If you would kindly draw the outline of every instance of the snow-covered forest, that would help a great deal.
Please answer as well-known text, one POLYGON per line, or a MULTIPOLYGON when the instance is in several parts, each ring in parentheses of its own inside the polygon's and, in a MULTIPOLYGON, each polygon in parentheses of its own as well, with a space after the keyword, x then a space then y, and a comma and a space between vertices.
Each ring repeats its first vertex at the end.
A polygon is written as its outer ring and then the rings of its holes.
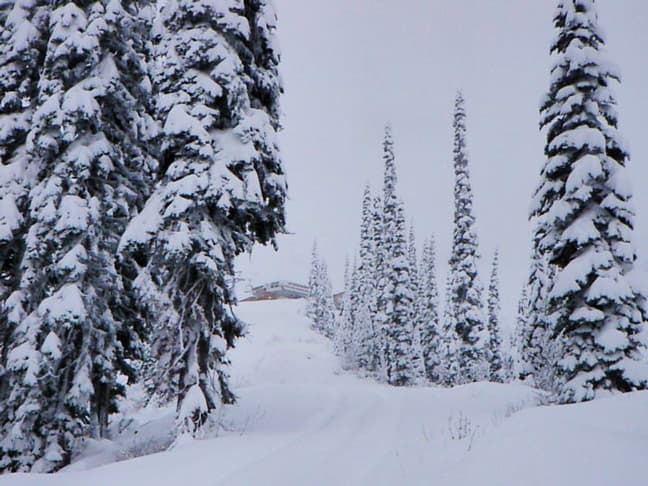
POLYGON ((56 2, 22 0, 2 3, 1 113, 2 193, 0 224, 2 321, 0 345, 0 471, 50 472, 69 464, 83 438, 108 438, 110 422, 129 386, 144 386, 148 400, 175 404, 177 434, 196 434, 218 407, 234 400, 228 381, 226 352, 241 333, 241 325, 231 313, 233 258, 257 243, 268 243, 283 229, 286 186, 275 135, 280 123, 278 100, 281 91, 275 37, 275 13, 268 2, 173 1, 165 2, 56 2))
MULTIPOLYGON (((638 215, 648 210, 635 202, 642 186, 631 181, 629 144, 624 137, 624 108, 617 100, 622 74, 609 53, 598 0, 552 0, 553 36, 544 47, 547 79, 533 127, 542 139, 534 190, 514 204, 525 207, 530 230, 523 282, 504 282, 515 289, 516 316, 503 313, 503 275, 512 247, 507 235, 480 224, 482 200, 518 182, 508 173, 493 174, 487 192, 477 197, 470 107, 480 101, 457 85, 444 143, 453 175, 448 225, 420 224, 410 206, 422 205, 430 219, 444 212, 421 193, 407 194, 402 183, 402 119, 384 118, 379 159, 381 183, 359 185, 347 196, 336 194, 345 184, 327 187, 329 212, 359 215, 353 236, 320 228, 310 251, 310 270, 291 255, 308 284, 308 298, 289 302, 242 302, 241 279, 259 259, 249 256, 264 246, 276 252, 292 232, 290 174, 280 135, 293 123, 281 106, 292 80, 282 68, 282 26, 273 0, 45 1, 0 1, 0 484, 172 484, 211 481, 220 484, 429 484, 433 473, 444 484, 641 484, 647 476, 639 470, 648 445, 643 425, 648 397, 648 276, 641 272, 635 228, 638 215), (334 238, 348 256, 330 258, 321 242, 334 238), (539 453, 524 454, 529 432, 539 439, 539 453), (569 446, 587 449, 590 455, 569 461, 569 446), (333 273, 344 266, 344 286, 339 293, 333 273), (542 448, 552 449, 553 465, 543 458, 542 448), (484 252, 483 237, 499 242, 484 252), (343 205, 346 197, 359 199, 358 206, 343 205)), ((340 156, 334 141, 322 135, 328 159, 340 156)), ((429 154, 420 153, 416 164, 430 164, 429 154)), ((330 72, 330 83, 345 79, 342 73, 330 72)), ((534 164, 524 160, 504 160, 509 164, 534 164)), ((311 177, 313 189, 326 181, 311 177)), ((292 160, 306 169, 310 160, 292 160)), ((442 65, 433 77, 444 78, 442 65)))

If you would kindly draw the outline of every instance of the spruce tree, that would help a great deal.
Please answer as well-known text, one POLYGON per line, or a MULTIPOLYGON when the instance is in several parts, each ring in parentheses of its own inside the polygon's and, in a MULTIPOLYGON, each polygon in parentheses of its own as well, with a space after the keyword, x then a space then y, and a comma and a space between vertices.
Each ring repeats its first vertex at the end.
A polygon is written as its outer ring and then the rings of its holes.
POLYGON ((351 369, 355 366, 354 359, 355 352, 353 344, 354 323, 353 312, 351 301, 352 277, 348 257, 345 262, 344 283, 344 293, 339 321, 336 327, 334 339, 334 348, 337 355, 341 360, 343 369, 351 369))
POLYGON ((491 382, 503 382, 504 378, 502 346, 500 327, 500 316, 499 273, 499 254, 496 250, 493 259, 488 291, 488 324, 489 344, 488 348, 489 370, 489 377, 491 382))
POLYGON ((475 218, 473 214, 473 198, 468 167, 468 157, 466 147, 466 121, 465 103, 462 94, 457 93, 453 125, 454 131, 454 167, 455 177, 454 198, 455 202, 453 242, 452 251, 449 263, 450 270, 446 309, 448 321, 445 326, 450 332, 454 332, 457 337, 456 361, 459 373, 456 379, 458 384, 482 380, 488 377, 488 367, 485 354, 487 344, 485 340, 486 321, 482 306, 482 288, 477 269, 478 251, 477 237, 474 230, 475 218))
MULTIPOLYGON (((561 339, 554 339, 549 322, 549 317, 547 313, 547 297, 553 269, 547 262, 545 257, 538 251, 534 251, 532 256, 531 267, 526 288, 527 301, 521 304, 524 308, 524 327, 519 330, 520 377, 524 379, 528 377, 532 378, 534 386, 547 391, 553 391, 555 383, 556 360, 560 353, 559 345, 561 339)), ((536 231, 536 241, 541 241, 538 237, 540 233, 536 231)), ((521 313, 518 318, 523 318, 521 313)))
POLYGON ((418 319, 421 336, 421 343, 425 369, 427 380, 432 383, 439 383, 439 373, 438 368, 441 357, 441 335, 439 327, 439 304, 438 287, 436 273, 436 260, 434 239, 430 238, 424 245, 419 275, 420 286, 419 290, 418 319))
POLYGON ((376 264, 374 212, 373 201, 370 188, 367 186, 364 191, 362 203, 362 210, 360 236, 359 266, 357 270, 357 305, 355 319, 357 342, 357 361, 359 367, 371 372, 379 371, 380 366, 379 353, 380 349, 376 329, 376 299, 375 286, 376 264))
POLYGON ((530 367, 525 358, 523 357, 525 338, 528 333, 528 329, 530 317, 529 312, 529 299, 527 293, 527 286, 525 285, 522 289, 520 297, 518 301, 518 305, 516 317, 516 324, 514 332, 512 336, 513 342, 513 347, 515 351, 515 362, 514 366, 516 378, 524 380, 531 372, 530 367))
POLYGON ((319 271, 320 259, 318 251, 317 242, 314 240, 311 253, 311 260, 308 278, 308 295, 306 309, 306 315, 311 321, 315 320, 317 296, 320 292, 319 287, 319 271))
POLYGON ((398 204, 398 199, 395 191, 396 179, 394 144, 392 136, 391 127, 386 126, 383 141, 383 153, 384 171, 382 204, 377 213, 377 222, 378 228, 376 232, 376 269, 377 323, 383 335, 382 350, 383 364, 387 365, 388 355, 384 339, 387 322, 388 303, 390 298, 388 286, 391 269, 391 252, 395 231, 395 223, 398 204))
MULTIPOLYGON (((329 277, 327 264, 324 260, 320 260, 318 267, 318 285, 317 283, 318 292, 316 296, 315 313, 313 324, 316 330, 328 338, 333 338, 335 331, 335 307, 332 292, 332 285, 329 277)), ((357 306, 357 294, 354 290, 357 285, 357 271, 354 270, 352 277, 351 294, 351 310, 352 316, 357 306)))
MULTIPOLYGON (((410 269, 410 288, 413 296, 418 297, 420 285, 419 278, 419 273, 418 254, 416 244, 416 236, 413 222, 411 223, 409 228, 408 237, 408 261, 410 269)), ((418 311, 417 306, 419 302, 415 302, 415 305, 412 310, 412 320, 415 321, 418 311)))
POLYGON ((536 242, 537 250, 554 269, 548 290, 545 311, 552 340, 560 343, 561 350, 556 365, 556 387, 561 402, 575 402, 592 399, 613 391, 625 392, 646 388, 648 377, 645 365, 639 364, 646 344, 641 336, 646 316, 644 297, 627 280, 636 258, 631 241, 634 217, 626 171, 628 151, 617 128, 618 120, 613 84, 620 79, 619 73, 605 57, 605 38, 599 24, 594 0, 560 0, 553 23, 558 33, 551 47, 553 59, 550 88, 541 105, 541 124, 548 138, 545 148, 546 162, 541 173, 541 181, 535 195, 532 216, 537 223, 536 242))
POLYGON ((241 334, 242 327, 230 308, 236 301, 233 289, 234 257, 250 250, 255 243, 273 244, 275 235, 284 229, 285 178, 276 139, 279 122, 279 98, 281 87, 278 71, 279 54, 275 43, 276 19, 269 2, 258 0, 229 3, 182 0, 163 4, 155 26, 153 41, 156 58, 153 81, 156 98, 156 116, 161 126, 160 164, 156 188, 142 212, 131 223, 121 242, 122 254, 138 263, 138 287, 151 315, 158 316, 152 349, 158 362, 157 381, 169 397, 175 399, 178 432, 197 433, 221 403, 232 403, 235 398, 229 387, 227 351, 241 334))
MULTIPOLYGON (((3 304, 0 310, 0 403, 4 403, 9 392, 7 381, 3 377, 16 319, 9 319, 8 315, 14 307, 18 312, 21 301, 17 293, 9 302, 8 297, 18 289, 20 281, 20 264, 24 249, 29 189, 36 175, 27 162, 26 143, 38 95, 38 83, 45 47, 49 10, 44 3, 28 0, 5 3, 0 10, 0 209, 0 300, 3 304)), ((0 410, 0 435, 8 419, 0 410)))
MULTIPOLYGON (((403 203, 397 199, 393 208, 394 213, 387 238, 390 242, 387 262, 387 282, 385 290, 386 298, 386 318, 384 326, 385 346, 385 369, 387 382, 392 385, 400 386, 417 384, 420 379, 420 371, 413 357, 412 351, 414 344, 413 340, 412 309, 414 305, 414 297, 411 291, 411 285, 409 263, 407 253, 407 243, 403 203)), ((386 216, 386 220, 390 221, 391 216, 386 216)))
POLYGON ((412 340, 411 357, 413 369, 418 381, 422 381, 426 374, 422 348, 421 333, 421 323, 419 317, 420 309, 421 305, 420 300, 420 275, 418 269, 419 265, 416 244, 416 237, 413 223, 410 223, 408 238, 408 256, 410 288, 413 301, 411 308, 410 324, 412 331, 412 340))
POLYGON ((7 316, 12 331, 4 380, 11 392, 4 403, 7 425, 0 447, 0 469, 50 471, 67 464, 81 436, 106 437, 109 413, 116 411, 116 397, 123 393, 123 385, 116 380, 119 373, 133 375, 126 358, 136 344, 130 328, 129 306, 115 258, 118 240, 129 219, 146 197, 153 163, 147 151, 152 124, 146 108, 148 98, 145 65, 133 46, 139 44, 136 11, 131 3, 105 2, 79 5, 72 3, 53 3, 49 12, 36 8, 33 15, 50 15, 43 53, 30 52, 41 61, 35 106, 25 147, 27 164, 36 176, 30 183, 23 257, 20 264, 20 280, 10 298, 7 316))
POLYGON ((384 175, 382 209, 380 219, 380 236, 377 240, 376 259, 378 272, 376 276, 377 282, 377 326, 381 331, 382 363, 384 378, 390 384, 399 386, 413 384, 418 380, 412 358, 413 332, 411 317, 414 300, 411 290, 410 270, 408 256, 408 246, 403 205, 396 195, 397 176, 395 164, 394 143, 389 125, 385 130, 383 146, 384 175))
POLYGON ((459 362, 458 357, 459 342, 460 338, 455 329, 455 321, 451 306, 451 302, 448 297, 452 289, 452 274, 447 274, 445 290, 446 300, 440 327, 438 353, 439 351, 439 361, 436 373, 438 383, 444 386, 449 387, 459 384, 463 382, 460 378, 459 362))
POLYGON ((373 244, 373 259, 374 265, 372 275, 372 283, 371 287, 373 308, 371 310, 371 315, 373 326, 373 338, 374 342, 373 349, 373 360, 377 365, 376 370, 382 376, 384 376, 384 366, 385 362, 384 349, 384 337, 383 326, 385 313, 383 296, 385 280, 385 251, 383 243, 384 237, 383 206, 383 202, 381 197, 375 196, 373 201, 372 222, 373 244))

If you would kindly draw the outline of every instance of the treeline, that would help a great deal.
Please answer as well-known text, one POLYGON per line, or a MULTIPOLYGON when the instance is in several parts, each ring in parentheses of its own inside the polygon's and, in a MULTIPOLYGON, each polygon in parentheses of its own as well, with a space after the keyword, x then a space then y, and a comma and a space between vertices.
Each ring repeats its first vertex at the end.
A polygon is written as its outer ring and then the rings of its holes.
POLYGON ((398 196, 394 145, 390 128, 386 130, 383 147, 384 177, 382 195, 372 195, 370 188, 366 188, 363 197, 358 257, 345 273, 345 290, 340 312, 336 312, 332 299, 326 264, 314 248, 309 284, 310 292, 308 311, 316 329, 334 340, 335 349, 346 369, 363 370, 381 380, 396 386, 421 384, 425 382, 448 386, 484 380, 503 382, 512 379, 512 358, 502 350, 499 309, 498 255, 494 256, 486 306, 483 305, 483 289, 477 268, 478 244, 474 228, 473 201, 466 147, 466 116, 463 96, 459 94, 455 102, 454 125, 455 212, 452 254, 447 278, 446 303, 442 312, 439 299, 434 238, 427 239, 419 258, 414 226, 407 227, 403 202, 398 196))
MULTIPOLYGON (((532 202, 533 245, 529 275, 521 296, 514 342, 517 351, 516 376, 548 391, 561 404, 589 400, 612 393, 646 389, 648 385, 648 307, 645 295, 632 276, 637 255, 632 240, 635 215, 627 172, 628 150, 618 129, 618 114, 613 88, 621 76, 605 55, 605 38, 599 24, 594 0, 560 0, 554 19, 557 34, 551 46, 552 61, 550 88, 542 102, 539 121, 546 137, 545 161, 532 202)), ((450 385, 486 379, 511 379, 511 356, 502 356, 497 319, 498 300, 496 262, 486 307, 477 267, 477 240, 474 231, 473 202, 465 148, 465 115, 461 96, 457 97, 454 121, 455 214, 453 242, 443 315, 439 316, 432 250, 428 243, 420 268, 417 264, 411 237, 408 251, 403 207, 395 192, 396 180, 391 136, 385 138, 385 177, 382 200, 372 203, 368 191, 365 195, 359 259, 347 279, 345 301, 339 321, 317 321, 319 313, 312 313, 317 327, 335 326, 325 332, 336 336, 336 348, 348 367, 366 369, 395 385, 418 383, 424 371, 429 382, 450 385)))

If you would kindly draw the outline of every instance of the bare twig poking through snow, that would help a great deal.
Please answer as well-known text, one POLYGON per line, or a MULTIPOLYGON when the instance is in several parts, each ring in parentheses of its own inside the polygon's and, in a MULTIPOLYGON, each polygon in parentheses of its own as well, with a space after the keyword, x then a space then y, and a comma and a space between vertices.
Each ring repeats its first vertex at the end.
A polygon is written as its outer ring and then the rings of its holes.
POLYGON ((467 451, 471 450, 474 440, 479 429, 479 425, 474 424, 463 412, 459 411, 457 415, 450 415, 448 418, 448 430, 450 439, 458 441, 468 440, 467 451))

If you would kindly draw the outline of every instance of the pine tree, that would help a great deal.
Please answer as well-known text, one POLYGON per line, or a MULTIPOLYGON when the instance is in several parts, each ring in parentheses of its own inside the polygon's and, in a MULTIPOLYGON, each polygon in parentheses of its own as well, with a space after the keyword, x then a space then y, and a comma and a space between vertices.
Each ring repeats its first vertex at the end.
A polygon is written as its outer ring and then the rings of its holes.
POLYGON ((419 327, 421 331, 421 344, 427 380, 432 383, 439 383, 438 367, 441 359, 441 336, 439 328, 439 304, 438 287, 436 273, 436 260, 434 239, 430 238, 424 246, 421 263, 418 314, 419 327))
POLYGON ((387 382, 392 385, 400 386, 417 384, 420 378, 418 367, 412 356, 413 340, 412 309, 414 305, 414 297, 411 291, 411 285, 409 263, 407 255, 407 243, 403 203, 397 199, 394 206, 389 208, 394 210, 393 218, 388 214, 386 206, 386 221, 392 222, 386 231, 388 236, 390 252, 386 261, 388 273, 385 291, 386 297, 386 317, 384 327, 385 349, 385 369, 387 382))
MULTIPOLYGON (((552 337, 547 310, 547 299, 548 291, 554 268, 547 264, 546 258, 535 250, 532 256, 531 267, 526 289, 527 302, 523 303, 525 315, 523 320, 525 327, 520 328, 518 341, 520 356, 520 377, 524 379, 531 377, 535 386, 546 391, 553 391, 555 383, 556 360, 560 354, 559 344, 560 340, 552 337)), ((541 241, 538 237, 540 233, 536 233, 536 241, 541 241)))
POLYGON ((384 366, 385 362, 384 349, 384 337, 383 328, 385 312, 383 296, 384 292, 386 264, 385 263, 385 249, 383 244, 384 236, 383 205, 382 197, 376 196, 373 201, 372 222, 373 246, 373 257, 374 267, 373 267, 371 287, 373 308, 371 310, 371 316, 373 324, 374 354, 373 362, 377 364, 376 371, 382 376, 384 376, 384 366))
POLYGON ((436 369, 437 378, 437 382, 442 385, 448 387, 461 383, 458 355, 458 351, 460 346, 460 338, 455 329, 455 321, 451 306, 451 301, 448 297, 452 289, 452 276, 449 272, 446 279, 446 286, 445 291, 446 299, 439 336, 439 344, 438 348, 439 358, 439 362, 436 369))
MULTIPOLYGON (((313 324, 316 330, 328 338, 333 338, 335 331, 335 307, 332 292, 332 285, 328 273, 328 266, 324 260, 320 260, 318 268, 318 285, 317 283, 318 292, 316 296, 315 313, 313 324)), ((357 280, 357 275, 352 277, 351 308, 352 316, 357 304, 353 289, 353 282, 357 280)), ((358 273, 354 271, 354 274, 358 273)))
POLYGON ((395 223, 398 203, 398 199, 395 192, 396 178, 394 144, 390 126, 386 126, 384 135, 383 148, 384 175, 382 205, 376 212, 378 228, 376 235, 376 267, 377 325, 382 335, 382 350, 383 364, 387 366, 388 356, 385 329, 388 324, 388 304, 390 299, 389 282, 391 267, 393 240, 395 233, 395 223))
POLYGON ((417 379, 412 359, 413 333, 411 318, 415 298, 412 294, 408 256, 408 247, 403 206, 396 193, 397 174, 395 165, 394 144, 389 125, 385 130, 383 146, 384 175, 382 209, 378 218, 380 235, 376 240, 376 263, 377 327, 381 333, 381 360, 384 377, 389 384, 401 386, 415 383, 417 379))
MULTIPOLYGON (((309 294, 307 306, 307 315, 311 321, 314 329, 327 337, 334 338, 335 334, 335 308, 333 300, 331 283, 328 274, 328 268, 326 263, 319 255, 316 242, 314 243, 312 254, 311 268, 309 276, 309 294)), ((353 288, 349 296, 350 300, 349 305, 349 318, 353 324, 353 314, 357 305, 353 293, 353 288)), ((350 279, 353 281, 354 277, 350 279)))
MULTIPOLYGON (((9 393, 8 382, 3 378, 10 346, 9 340, 14 330, 15 319, 11 319, 7 316, 13 309, 20 310, 21 300, 16 293, 9 302, 7 297, 18 289, 20 281, 20 264, 25 244, 24 240, 28 207, 28 193, 35 176, 27 163, 26 143, 34 110, 37 102, 40 68, 44 54, 49 11, 42 2, 20 0, 5 3, 0 10, 0 25, 2 29, 0 35, 0 300, 3 304, 0 314, 0 403, 4 403, 9 393)), ((0 410, 0 435, 8 419, 0 410)))
POLYGON ((122 239, 122 254, 136 260, 139 268, 138 287, 151 315, 159 316, 152 349, 158 361, 157 380, 176 401, 178 432, 197 433, 221 403, 232 403, 235 397, 229 388, 226 353, 240 335, 242 326, 232 312, 235 256, 250 250, 255 243, 274 243, 274 236, 283 230, 286 187, 275 135, 279 127, 279 98, 281 87, 277 69, 279 57, 274 40, 276 19, 269 3, 260 0, 221 4, 205 0, 181 1, 164 3, 154 29, 156 115, 162 127, 160 165, 156 189, 122 239))
POLYGON ((314 241, 311 254, 311 261, 308 279, 308 296, 306 310, 307 317, 312 321, 315 319, 317 297, 320 292, 319 285, 319 271, 320 259, 316 240, 314 241))
POLYGON ((343 369, 352 369, 355 365, 354 360, 355 352, 353 339, 354 329, 354 319, 351 301, 352 277, 348 257, 345 262, 344 283, 344 294, 342 302, 342 308, 338 325, 337 323, 334 339, 334 347, 336 354, 340 357, 343 369))
POLYGON ((486 325, 482 304, 482 288, 477 270, 478 250, 477 237, 474 231, 475 218, 473 214, 473 198, 469 175, 466 145, 465 104, 463 96, 459 93, 456 98, 453 127, 455 132, 454 138, 455 202, 453 244, 449 265, 450 269, 450 277, 447 298, 446 311, 449 322, 444 324, 446 328, 457 335, 457 366, 460 374, 454 378, 456 384, 484 380, 488 375, 486 356, 485 329, 486 325))
MULTIPOLYGON (((7 355, 6 385, 11 391, 5 402, 6 433, 0 445, 0 469, 50 471, 68 463, 77 441, 84 436, 105 437, 110 413, 116 410, 116 397, 124 392, 117 373, 133 374, 126 359, 134 344, 122 279, 115 260, 118 239, 132 213, 138 209, 149 188, 148 174, 155 166, 147 152, 148 136, 152 124, 147 111, 146 68, 133 46, 140 42, 135 36, 140 33, 132 4, 115 2, 98 3, 90 5, 73 3, 37 6, 29 15, 49 16, 47 34, 42 39, 45 51, 29 51, 39 62, 36 100, 25 147, 28 166, 36 177, 30 181, 23 257, 20 264, 20 281, 9 298, 10 348, 7 355)), ((20 25, 29 31, 28 21, 20 25)))
POLYGON ((491 274, 488 291, 488 320, 489 350, 488 354, 490 369, 490 381, 495 382, 504 382, 504 377, 502 347, 499 318, 500 310, 499 279, 499 253, 496 251, 493 258, 491 274))
MULTIPOLYGON (((416 236, 413 222, 411 223, 409 228, 408 239, 408 262, 410 269, 410 288, 413 296, 418 296, 420 287, 418 266, 418 254, 416 244, 416 236)), ((415 305, 412 309, 412 321, 416 320, 418 310, 415 305)))
POLYGON ((410 289, 413 301, 411 308, 410 324, 412 331, 412 342, 411 355, 412 365, 417 381, 422 382, 426 374, 422 348, 421 325, 419 314, 421 305, 420 300, 420 285, 418 267, 418 258, 416 244, 416 237, 413 222, 410 226, 408 240, 408 259, 409 269, 410 289))
POLYGON ((375 280, 376 250, 374 216, 374 207, 370 188, 367 186, 363 194, 360 239, 359 266, 357 270, 357 305, 355 319, 357 342, 357 362, 359 367, 371 372, 377 372, 380 367, 380 350, 377 332, 375 280))
POLYGON ((524 285, 518 303, 516 319, 516 324, 514 332, 512 336, 513 342, 513 347, 515 351, 514 368, 516 377, 523 380, 531 373, 530 367, 523 355, 524 355, 524 346, 526 339, 526 335, 530 332, 528 331, 530 317, 529 312, 529 299, 527 293, 527 286, 524 285))
POLYGON ((560 0, 554 21, 558 34, 551 48, 553 63, 550 88, 541 105, 541 125, 546 131, 547 141, 545 152, 547 160, 542 170, 540 184, 535 195, 532 215, 537 224, 536 239, 537 250, 555 270, 547 293, 546 310, 552 339, 562 345, 557 365, 556 385, 561 402, 574 402, 592 399, 612 391, 626 392, 646 388, 648 372, 639 362, 646 344, 641 337, 645 318, 645 298, 633 288, 627 278, 636 258, 631 242, 634 217, 626 171, 628 152, 617 129, 617 109, 611 85, 620 79, 619 73, 604 57, 605 38, 599 26, 594 0, 560 0))
POLYGON ((39 2, 22 0, 14 2, 6 2, 2 17, 0 78, 0 246, 0 296, 4 302, 8 294, 17 287, 19 276, 19 265, 24 244, 25 220, 28 203, 27 196, 31 182, 35 176, 27 163, 26 142, 38 96, 38 82, 45 49, 48 10, 39 2))

